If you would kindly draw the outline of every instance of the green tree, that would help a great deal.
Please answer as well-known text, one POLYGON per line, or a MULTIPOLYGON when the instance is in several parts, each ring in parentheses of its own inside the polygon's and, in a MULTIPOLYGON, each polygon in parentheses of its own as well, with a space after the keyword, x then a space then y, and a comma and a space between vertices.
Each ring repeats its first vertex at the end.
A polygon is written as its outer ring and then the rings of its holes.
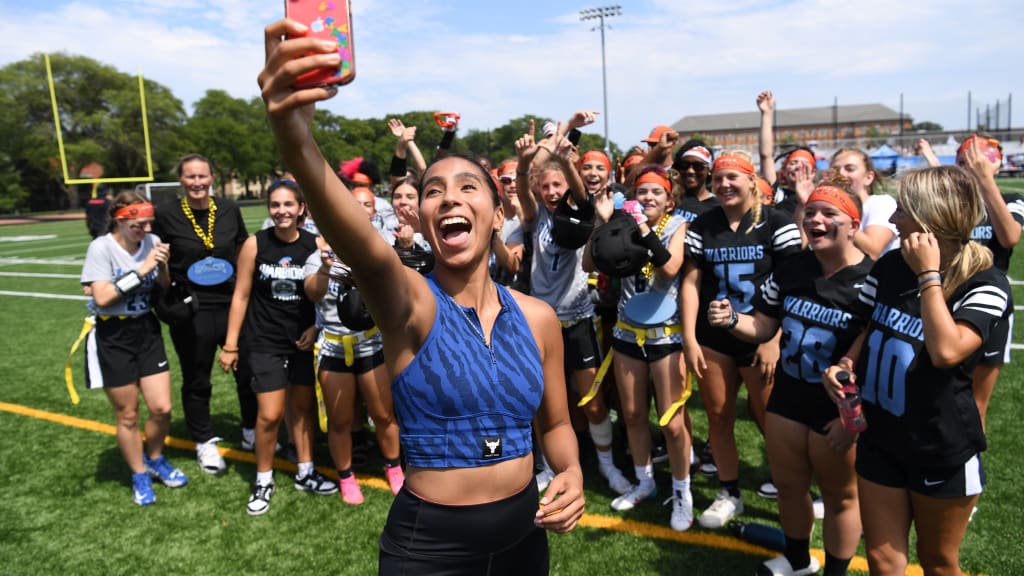
MULTIPOLYGON (((146 159, 138 78, 83 56, 55 53, 50 59, 69 177, 77 177, 79 168, 95 160, 105 168, 104 177, 146 176, 146 159)), ((5 136, 0 141, 0 156, 5 176, 0 184, 0 209, 8 210, 25 208, 36 210, 77 207, 75 193, 64 184, 43 54, 37 54, 0 68, 0 128, 5 136)), ((165 86, 146 80, 145 89, 154 173, 173 166, 180 143, 180 131, 186 117, 182 104, 165 86)))
POLYGON ((918 131, 943 131, 943 126, 937 123, 929 121, 923 121, 913 125, 913 130, 918 131))

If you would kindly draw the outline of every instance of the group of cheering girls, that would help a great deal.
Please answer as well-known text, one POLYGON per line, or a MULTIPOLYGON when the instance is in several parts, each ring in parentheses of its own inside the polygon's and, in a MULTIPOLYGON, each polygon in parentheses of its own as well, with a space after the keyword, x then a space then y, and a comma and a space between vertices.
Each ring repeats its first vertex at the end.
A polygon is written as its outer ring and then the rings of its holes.
MULTIPOLYGON (((271 227, 247 237, 243 224, 222 232, 221 221, 238 207, 209 195, 211 162, 196 154, 184 159, 178 173, 205 176, 179 202, 156 208, 130 192, 112 201, 110 232, 91 243, 82 276, 98 318, 91 357, 117 415, 119 445, 132 472, 136 503, 152 503, 151 477, 172 488, 188 481, 161 456, 170 414, 170 378, 150 295, 163 299, 175 283, 198 284, 198 306, 172 330, 184 373, 203 373, 205 407, 186 411, 198 451, 219 441, 209 429, 209 370, 218 344, 220 366, 235 371, 257 467, 247 513, 266 513, 275 490, 272 461, 282 419, 297 451, 296 490, 341 495, 351 505, 364 500, 352 471, 350 430, 363 402, 373 421, 395 499, 380 541, 380 573, 547 573, 547 531, 571 531, 583 513, 582 477, 569 407, 579 405, 615 510, 626 511, 656 495, 648 414, 652 393, 671 468, 671 528, 686 531, 695 521, 689 474, 693 449, 687 402, 695 382, 703 399, 720 492, 698 519, 703 528, 718 529, 743 512, 735 427, 738 388, 747 385, 750 412, 765 437, 786 543, 786 553, 759 566, 758 574, 814 574, 820 567, 809 551, 812 476, 817 478, 824 502, 825 574, 845 574, 863 531, 872 573, 903 573, 910 525, 916 526, 918 556, 927 573, 957 566, 959 544, 982 487, 983 410, 1007 348, 1011 309, 1005 267, 1024 220, 1024 202, 1001 196, 977 138, 964 142, 956 167, 927 168, 899 179, 896 198, 872 193, 880 178, 862 150, 839 150, 827 175, 817 182, 814 153, 797 149, 776 173, 771 144, 762 143, 761 175, 749 154, 730 150, 715 156, 708 145, 658 127, 615 187, 611 160, 600 151, 579 152, 571 135, 594 120, 596 112, 578 112, 537 139, 532 130, 516 141, 516 156, 491 171, 474 160, 443 154, 428 167, 414 145, 415 128, 390 124, 398 140, 391 178, 393 214, 381 209, 358 166, 338 176, 322 157, 309 128, 314 103, 334 96, 332 88, 292 89, 296 75, 330 62, 337 54, 302 35, 303 25, 285 20, 266 27, 267 64, 259 79, 279 150, 295 178, 277 181, 266 191, 271 227), (316 472, 312 462, 317 380, 322 393, 338 484, 316 472), (839 425, 840 370, 858 386, 868 427, 858 436, 839 425), (605 380, 613 380, 633 466, 632 481, 612 462, 613 429, 605 380), (618 284, 618 296, 599 326, 610 340, 602 347, 591 277, 618 284), (145 447, 138 444, 138 390, 150 408, 145 447), (308 203, 322 237, 304 228, 308 203), (206 281, 230 301, 203 297, 206 281), (987 225, 990 249, 972 239, 987 225), (542 473, 534 478, 534 434, 542 473), (208 270, 231 267, 223 279, 208 270)), ((222 471, 223 462, 198 454, 204 472, 222 471)), ((764 92, 757 105, 769 117, 775 100, 764 92)))

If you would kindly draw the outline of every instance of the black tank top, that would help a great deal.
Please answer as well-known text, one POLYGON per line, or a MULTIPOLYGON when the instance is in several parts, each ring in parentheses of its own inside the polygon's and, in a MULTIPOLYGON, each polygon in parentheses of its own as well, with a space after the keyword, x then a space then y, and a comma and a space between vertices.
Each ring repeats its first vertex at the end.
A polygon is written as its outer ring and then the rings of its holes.
POLYGON ((307 257, 318 249, 315 236, 299 228, 299 239, 288 244, 277 238, 272 228, 256 232, 257 250, 253 279, 245 323, 243 327, 243 339, 249 350, 267 353, 291 353, 296 351, 295 342, 303 331, 314 324, 314 306, 305 295, 303 280, 303 267, 307 257))

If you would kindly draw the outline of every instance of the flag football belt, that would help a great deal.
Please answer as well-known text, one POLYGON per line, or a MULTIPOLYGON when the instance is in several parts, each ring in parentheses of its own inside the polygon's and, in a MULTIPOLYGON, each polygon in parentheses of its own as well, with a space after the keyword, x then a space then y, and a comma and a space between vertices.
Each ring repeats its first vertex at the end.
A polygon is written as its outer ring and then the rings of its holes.
POLYGON ((354 362, 354 346, 367 340, 376 335, 379 331, 378 327, 374 326, 369 329, 358 333, 343 335, 334 334, 324 331, 324 339, 335 344, 342 344, 344 352, 345 365, 349 367, 353 366, 354 362))
POLYGON ((95 316, 90 316, 85 318, 82 328, 78 337, 71 346, 64 369, 65 379, 66 384, 69 395, 73 404, 79 404, 80 398, 75 389, 73 381, 72 366, 72 358, 82 342, 86 338, 93 328, 95 324, 95 316))
POLYGON ((674 324, 649 328, 638 328, 630 325, 619 319, 616 323, 616 327, 633 333, 635 337, 635 342, 637 346, 642 348, 648 338, 654 339, 666 337, 682 333, 682 328, 680 324, 674 324))
POLYGON ((586 318, 578 318, 580 319, 566 320, 559 320, 562 329, 568 329, 588 319, 586 318))

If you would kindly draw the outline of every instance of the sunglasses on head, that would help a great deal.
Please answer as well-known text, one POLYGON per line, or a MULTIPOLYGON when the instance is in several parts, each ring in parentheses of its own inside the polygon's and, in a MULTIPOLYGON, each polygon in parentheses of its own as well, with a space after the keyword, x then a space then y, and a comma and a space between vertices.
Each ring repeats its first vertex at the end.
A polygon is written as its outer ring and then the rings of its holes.
POLYGON ((267 192, 269 193, 273 191, 282 186, 297 190, 299 187, 296 181, 289 179, 280 179, 272 181, 269 186, 267 192))

